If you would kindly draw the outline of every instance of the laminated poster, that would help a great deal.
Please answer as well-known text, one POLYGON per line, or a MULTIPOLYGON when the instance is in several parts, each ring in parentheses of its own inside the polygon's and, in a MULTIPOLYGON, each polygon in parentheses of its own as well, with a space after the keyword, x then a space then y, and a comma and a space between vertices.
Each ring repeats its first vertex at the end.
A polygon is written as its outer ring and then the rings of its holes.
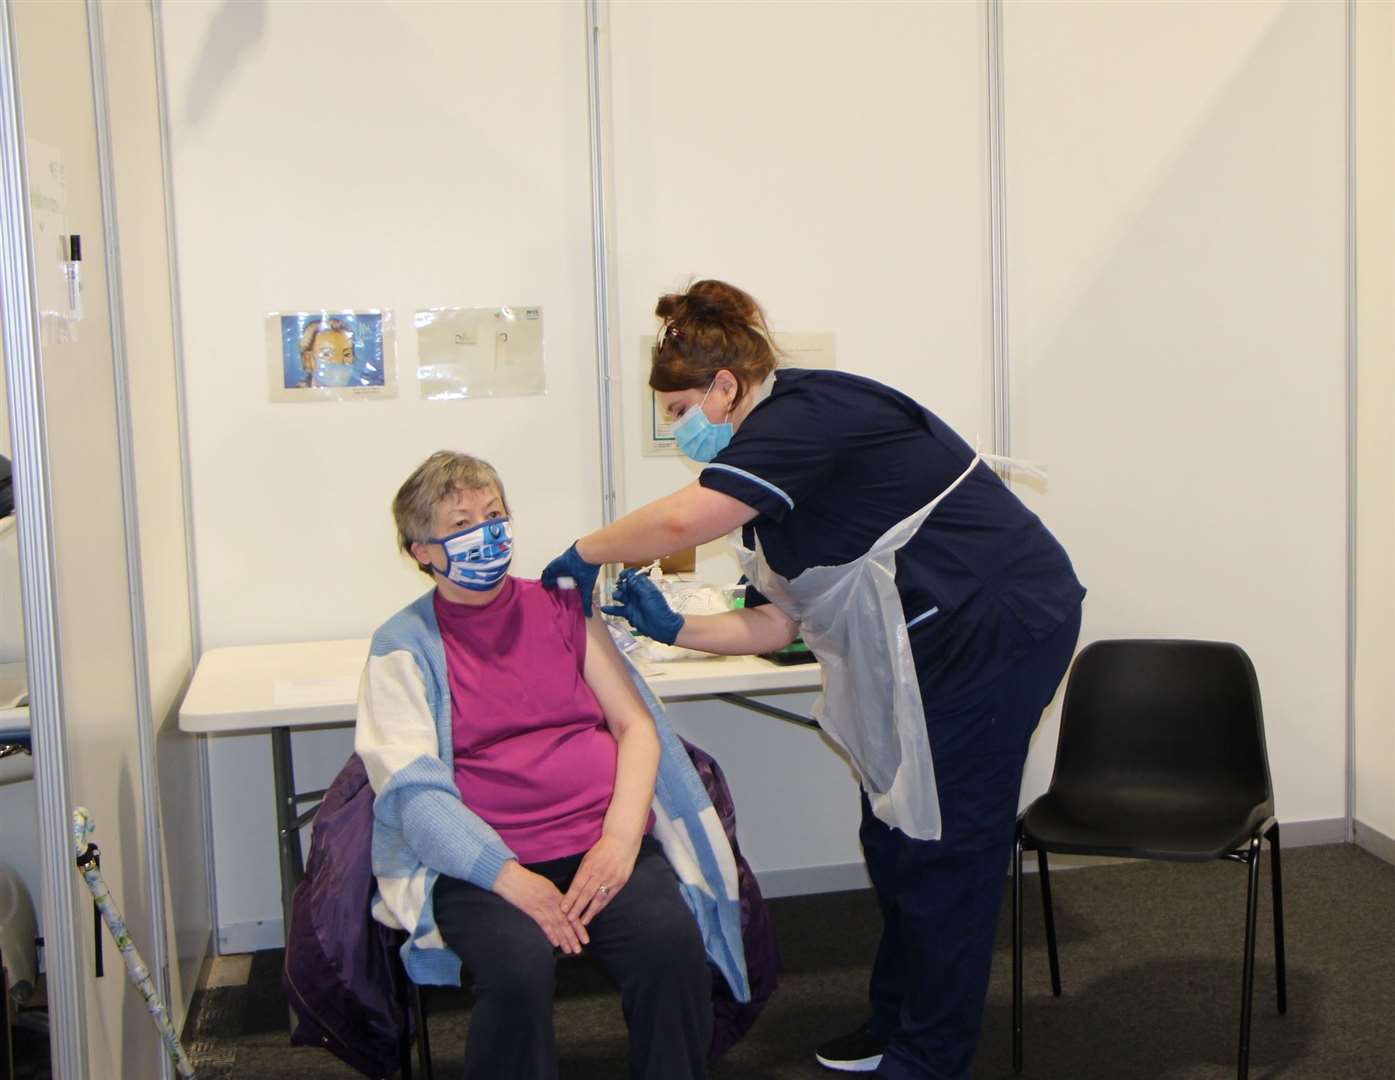
POLYGON ((332 401, 366 397, 385 398, 396 397, 395 342, 390 312, 381 310, 325 310, 316 311, 276 312, 266 317, 270 398, 276 402, 332 401))

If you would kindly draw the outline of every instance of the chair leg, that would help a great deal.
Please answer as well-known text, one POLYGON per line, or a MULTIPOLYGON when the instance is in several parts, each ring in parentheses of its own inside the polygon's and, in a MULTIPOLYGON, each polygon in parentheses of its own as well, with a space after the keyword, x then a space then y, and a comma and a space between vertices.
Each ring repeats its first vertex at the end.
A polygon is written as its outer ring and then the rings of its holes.
POLYGON ((1284 941, 1284 929, 1280 848, 1280 828, 1277 821, 1268 832, 1271 858, 1271 874, 1278 1009, 1280 1014, 1286 1013, 1287 1002, 1286 995, 1286 971, 1284 941))
POLYGON ((1052 902, 1047 851, 1039 846, 1037 854, 1047 942, 1052 991, 1054 996, 1060 997, 1062 993, 1053 906, 1052 902))
POLYGON ((15 1073, 13 1058, 13 1046, 11 1030, 10 999, 9 986, 3 964, 3 955, 0 955, 0 1080, 12 1080, 15 1073))
POLYGON ((1014 1074, 1021 1074, 1023 1065, 1023 979, 1022 975, 1023 955, 1022 882, 1023 841, 1019 825, 1015 839, 1012 875, 1013 957, 1012 987, 1013 1009, 1012 1065, 1014 1074))
POLYGON ((424 1080, 434 1080, 427 1022, 427 1012, 424 999, 419 986, 413 982, 410 989, 413 1006, 417 1016, 417 1039, 418 1061, 424 1080))
POLYGON ((398 1075, 401 1080, 413 1080, 412 1055, 412 1029, 421 1030, 422 1017, 416 1013, 411 981, 401 963, 392 964, 394 985, 399 1006, 403 1016, 404 1026, 403 1037, 399 1042, 399 1056, 398 1075))
POLYGON ((1239 1048, 1238 1080, 1247 1080, 1249 1057, 1250 1029, 1255 959, 1255 945, 1259 886, 1260 836, 1256 835, 1251 838, 1248 854, 1248 864, 1249 868, 1246 913, 1245 948, 1242 987, 1242 1003, 1239 1048))
POLYGON ((411 1044, 404 1040, 399 1047, 399 1080, 413 1080, 412 1053, 411 1044))

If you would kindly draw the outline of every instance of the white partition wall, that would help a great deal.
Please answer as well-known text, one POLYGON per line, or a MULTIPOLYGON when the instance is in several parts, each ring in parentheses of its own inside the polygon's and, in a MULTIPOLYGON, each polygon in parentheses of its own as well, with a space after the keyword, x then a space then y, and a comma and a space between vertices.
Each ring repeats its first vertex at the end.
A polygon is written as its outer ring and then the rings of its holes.
MULTIPOLYGON (((389 503, 398 485, 424 456, 441 447, 477 453, 500 469, 514 511, 520 573, 533 575, 580 532, 600 524, 584 9, 573 3, 340 5, 291 3, 177 3, 162 6, 168 75, 202 646, 362 637, 430 584, 396 553, 389 503), (397 317, 398 398, 331 404, 269 404, 262 316, 268 311, 384 307, 397 317), (416 396, 415 308, 536 304, 544 309, 547 391, 541 396, 426 402, 416 396)), ((276 945, 281 937, 269 746, 263 735, 210 741, 218 921, 225 949, 276 945)), ((323 787, 352 749, 350 732, 300 736, 296 748, 300 788, 323 787)))
MULTIPOLYGON (((632 508, 689 482, 697 471, 682 459, 642 457, 643 407, 650 358, 640 339, 656 330, 653 309, 658 296, 704 276, 729 280, 762 301, 775 332, 834 334, 838 367, 881 379, 911 393, 967 434, 991 438, 989 379, 988 163, 984 8, 979 4, 692 3, 609 5, 609 51, 613 129, 615 319, 623 371, 620 415, 625 504, 632 508)), ((723 763, 736 799, 743 849, 769 893, 848 887, 863 880, 856 835, 857 789, 850 770, 816 733, 728 706, 690 703, 669 709, 680 729, 723 763)), ((700 551, 700 570, 709 580, 735 581, 739 572, 719 542, 700 551)), ((807 711, 808 698, 779 704, 807 711)))
MULTIPOLYGON (((1003 9, 1013 453, 1050 463, 1052 480, 1044 496, 1020 488, 1059 533, 1089 590, 1082 639, 1129 636, 1220 638, 1241 643, 1258 668, 1279 815, 1284 823, 1321 823, 1289 839, 1340 839, 1344 833, 1346 700, 1344 5, 1307 3, 1099 4, 1009 3, 1003 9)), ((1023 797, 1044 789, 1055 747, 1054 718, 1038 737, 1023 797)))
MULTIPOLYGON (((72 808, 88 807, 96 826, 102 874, 161 996, 166 998, 163 886, 147 658, 150 640, 141 570, 140 517, 156 503, 137 501, 140 469, 132 445, 144 435, 150 455, 178 458, 178 443, 161 445, 158 426, 140 431, 153 412, 130 408, 119 231, 125 225, 137 254, 150 219, 135 200, 121 212, 111 154, 102 11, 98 4, 6 4, 5 72, 17 71, 17 99, 5 98, 7 287, 3 296, 17 456, 16 489, 42 856, 45 957, 55 1070, 58 1075, 161 1076, 169 1065, 140 994, 128 983, 115 944, 100 925, 94 935, 91 902, 73 867, 72 808), (29 198, 24 206, 9 198, 13 148, 22 148, 29 198), (81 288, 74 295, 66 251, 80 247, 81 288)), ((128 78, 120 110, 125 131, 140 112, 151 122, 158 115, 153 95, 140 102, 128 78)), ((160 590, 187 600, 187 580, 180 565, 160 590)), ((146 333, 158 329, 141 300, 134 320, 146 333)), ((188 647, 169 664, 188 673, 188 647)), ((121 26, 142 8, 117 13, 112 26, 121 26)), ((156 277, 151 294, 168 294, 169 281, 156 277)), ((165 379, 174 373, 165 350, 165 379)), ((178 687, 163 694, 166 708, 178 687)))
POLYGON ((154 24, 150 5, 107 0, 102 4, 116 217, 120 238, 126 370, 132 433, 131 450, 139 550, 150 725, 155 738, 165 894, 165 929, 169 961, 169 1002, 176 1025, 181 1024, 210 943, 211 917, 204 824, 207 808, 203 760, 197 739, 177 730, 177 708, 193 670, 189 568, 186 555, 186 528, 179 384, 175 352, 154 24))
POLYGON ((1357 673, 1354 812, 1358 841, 1395 862, 1395 4, 1358 4, 1355 13, 1355 112, 1358 417, 1357 673))

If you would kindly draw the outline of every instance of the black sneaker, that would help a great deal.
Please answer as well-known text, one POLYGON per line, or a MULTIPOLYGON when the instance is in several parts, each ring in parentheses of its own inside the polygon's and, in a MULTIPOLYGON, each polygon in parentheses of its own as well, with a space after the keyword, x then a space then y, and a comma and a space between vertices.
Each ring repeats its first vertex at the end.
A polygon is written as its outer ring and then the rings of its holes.
POLYGON ((816 1060, 823 1067, 834 1070, 848 1072, 873 1072, 878 1068, 886 1043, 872 1035, 870 1020, 854 1031, 826 1042, 816 1049, 816 1060))

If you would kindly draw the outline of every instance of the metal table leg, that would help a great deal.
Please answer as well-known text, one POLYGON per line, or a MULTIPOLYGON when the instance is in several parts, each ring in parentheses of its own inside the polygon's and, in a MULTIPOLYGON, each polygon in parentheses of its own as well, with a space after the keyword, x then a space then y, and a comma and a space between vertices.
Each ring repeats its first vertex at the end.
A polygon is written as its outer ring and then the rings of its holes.
POLYGON ((14 1073, 13 1050, 11 1031, 11 1024, 9 983, 3 964, 3 955, 0 955, 0 1080, 12 1080, 14 1073))
MULTIPOLYGON (((294 889, 304 875, 303 860, 297 821, 291 732, 288 727, 271 728, 274 785, 283 921, 283 942, 288 941, 294 889)), ((289 1030, 294 1031, 297 1023, 294 1011, 288 1006, 289 1030)))
POLYGON ((819 728, 819 723, 810 717, 759 701, 743 694, 723 692, 712 695, 717 699, 727 703, 736 705, 758 713, 807 727, 819 728))
POLYGON ((276 815, 283 914, 283 934, 288 933, 290 922, 292 896, 295 888, 304 875, 303 859, 296 813, 297 799, 295 795, 291 732, 288 727, 271 728, 276 815))

